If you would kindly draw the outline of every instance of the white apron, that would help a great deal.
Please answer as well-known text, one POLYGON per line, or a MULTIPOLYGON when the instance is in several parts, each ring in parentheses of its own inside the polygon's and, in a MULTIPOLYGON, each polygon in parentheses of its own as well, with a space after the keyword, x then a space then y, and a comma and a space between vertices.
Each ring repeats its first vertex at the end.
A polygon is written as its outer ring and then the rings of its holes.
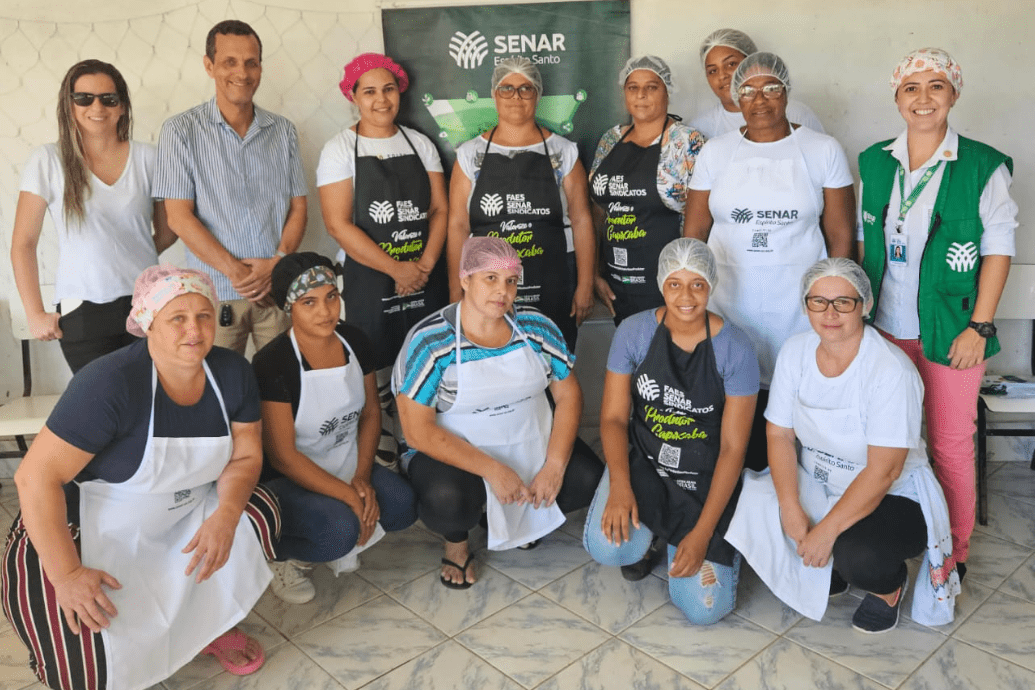
MULTIPOLYGON (((363 375, 358 359, 344 337, 334 332, 348 353, 349 363, 345 366, 306 371, 302 365, 303 359, 292 327, 288 334, 299 365, 300 385, 300 398, 294 424, 296 449, 330 474, 345 482, 352 482, 358 465, 358 423, 366 400, 363 375)), ((327 564, 335 575, 353 571, 358 567, 357 555, 381 539, 386 534, 378 522, 373 533, 364 546, 357 546, 344 556, 327 564)))
POLYGON ((799 284, 805 270, 827 254, 819 223, 822 209, 795 131, 789 137, 799 149, 796 157, 776 160, 759 156, 740 160, 736 159, 739 142, 726 168, 713 185, 708 201, 714 223, 707 243, 714 253, 720 277, 708 305, 748 334, 758 356, 762 386, 769 388, 778 351, 787 338, 810 327, 802 308, 799 284))
MULTIPOLYGON (((518 348, 504 355, 468 362, 461 362, 461 308, 456 311, 456 346, 457 392, 453 407, 437 416, 438 424, 514 470, 525 484, 529 484, 545 464, 547 447, 552 427, 552 414, 545 392, 548 382, 544 361, 535 351, 515 321, 507 315, 515 336, 525 340, 527 346, 518 348)), ((489 550, 504 550, 525 544, 548 534, 564 523, 565 517, 556 504, 536 509, 532 504, 500 504, 489 483, 485 481, 487 499, 488 545, 489 550)))
MULTIPOLYGON (((180 553, 204 522, 219 507, 215 483, 230 459, 233 445, 229 421, 222 395, 206 362, 205 374, 219 401, 228 432, 225 436, 188 438, 155 437, 153 399, 146 443, 140 467, 128 481, 117 484, 94 481, 80 483, 80 517, 83 565, 111 573, 122 585, 122 589, 106 592, 119 613, 102 633, 109 676, 107 690, 135 690, 153 685, 186 664, 208 644, 246 616, 273 578, 247 515, 241 514, 228 562, 206 581, 196 585, 196 571, 189 577, 183 574, 194 553, 180 553)), ((152 389, 157 395, 158 375, 152 364, 152 389)))

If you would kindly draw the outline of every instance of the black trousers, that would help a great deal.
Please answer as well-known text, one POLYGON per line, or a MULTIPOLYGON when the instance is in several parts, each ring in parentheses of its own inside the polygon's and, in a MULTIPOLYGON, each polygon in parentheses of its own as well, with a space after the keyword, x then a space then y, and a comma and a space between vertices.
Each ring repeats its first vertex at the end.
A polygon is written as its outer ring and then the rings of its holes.
POLYGON ((125 296, 108 303, 95 303, 86 301, 68 314, 60 316, 59 325, 63 334, 59 342, 65 359, 74 374, 94 359, 136 342, 138 338, 128 333, 125 327, 126 319, 131 309, 131 296, 125 296))
POLYGON ((759 389, 757 396, 754 417, 745 456, 745 468, 757 471, 762 471, 768 467, 766 427, 766 421, 764 414, 768 401, 769 389, 759 389))
MULTIPOLYGON (((466 541, 470 530, 479 523, 487 497, 484 480, 480 477, 417 452, 409 462, 408 475, 418 499, 418 516, 431 529, 453 543, 466 541)), ((566 514, 590 505, 605 466, 589 446, 577 437, 556 502, 561 511, 566 514)))
POLYGON ((849 584, 876 594, 891 594, 903 584, 907 574, 906 560, 922 553, 927 546, 927 528, 920 505, 913 500, 899 496, 887 495, 873 512, 842 533, 835 542, 833 549, 834 567, 849 584))

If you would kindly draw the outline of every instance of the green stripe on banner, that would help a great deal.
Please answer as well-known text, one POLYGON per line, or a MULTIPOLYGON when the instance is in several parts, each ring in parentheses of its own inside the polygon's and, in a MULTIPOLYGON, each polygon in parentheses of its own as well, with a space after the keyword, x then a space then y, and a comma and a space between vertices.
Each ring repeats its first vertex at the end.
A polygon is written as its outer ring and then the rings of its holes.
POLYGON ((395 9, 382 10, 385 51, 405 68, 411 80, 408 91, 402 95, 399 121, 422 131, 438 144, 446 171, 451 171, 457 146, 496 125, 497 116, 490 88, 492 71, 499 60, 518 54, 530 58, 542 72, 544 91, 535 115, 539 124, 578 143, 581 158, 588 171, 599 139, 608 128, 629 121, 617 77, 629 55, 630 37, 629 3, 621 0, 598 2, 564 2, 531 4, 395 9))

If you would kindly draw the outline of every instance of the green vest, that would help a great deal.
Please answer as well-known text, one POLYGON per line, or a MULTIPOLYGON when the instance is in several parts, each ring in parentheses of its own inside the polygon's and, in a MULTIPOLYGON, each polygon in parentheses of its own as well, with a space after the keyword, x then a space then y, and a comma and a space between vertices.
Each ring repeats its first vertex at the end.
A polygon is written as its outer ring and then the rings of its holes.
MULTIPOLYGON (((1004 162, 1012 174, 1013 162, 1009 157, 989 146, 960 136, 957 161, 944 161, 944 171, 933 212, 927 240, 921 256, 918 307, 921 343, 927 360, 949 365, 948 353, 954 339, 968 326, 975 305, 981 261, 979 255, 983 227, 979 212, 980 197, 992 173, 1004 162)), ((864 268, 873 289, 874 303, 868 318, 871 322, 875 315, 887 261, 885 226, 892 190, 897 178, 899 163, 885 148, 893 139, 872 146, 859 155, 860 177, 863 185, 862 212, 864 235, 864 268)), ((1001 350, 997 337, 986 339, 985 359, 1001 350)))

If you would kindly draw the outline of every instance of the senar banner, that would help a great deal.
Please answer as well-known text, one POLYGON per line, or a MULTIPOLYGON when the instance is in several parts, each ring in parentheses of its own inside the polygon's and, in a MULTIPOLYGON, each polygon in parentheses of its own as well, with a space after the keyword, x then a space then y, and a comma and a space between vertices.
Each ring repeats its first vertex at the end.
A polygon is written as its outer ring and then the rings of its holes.
POLYGON ((399 120, 422 131, 438 144, 447 172, 452 168, 455 147, 496 125, 497 117, 490 87, 492 71, 499 60, 516 55, 526 56, 540 68, 545 88, 537 109, 537 121, 545 127, 577 142, 587 171, 598 140, 607 128, 628 120, 617 81, 619 72, 629 56, 629 3, 624 1, 603 1, 397 9, 382 10, 385 52, 407 69, 411 85, 402 98, 399 120))

